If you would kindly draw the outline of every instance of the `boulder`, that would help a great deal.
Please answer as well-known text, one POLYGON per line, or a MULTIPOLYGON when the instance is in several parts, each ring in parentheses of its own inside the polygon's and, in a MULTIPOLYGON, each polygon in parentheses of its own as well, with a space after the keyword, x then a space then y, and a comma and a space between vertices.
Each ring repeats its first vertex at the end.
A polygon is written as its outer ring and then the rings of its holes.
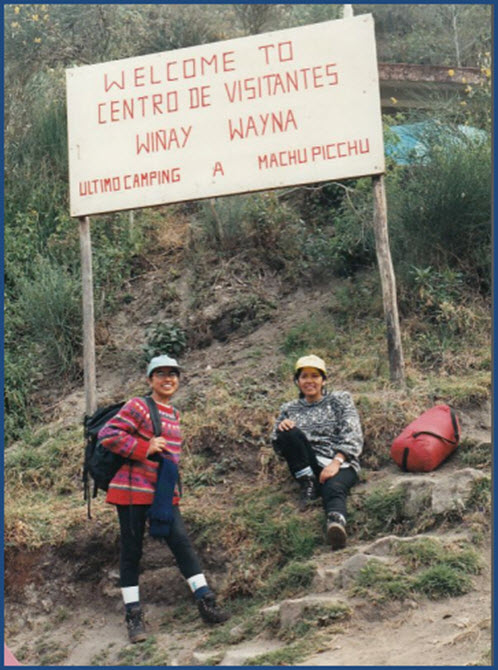
POLYGON ((466 468, 442 479, 438 483, 432 490, 431 506, 434 514, 441 514, 456 511, 462 512, 466 507, 474 486, 474 482, 484 478, 483 472, 472 468, 466 468))

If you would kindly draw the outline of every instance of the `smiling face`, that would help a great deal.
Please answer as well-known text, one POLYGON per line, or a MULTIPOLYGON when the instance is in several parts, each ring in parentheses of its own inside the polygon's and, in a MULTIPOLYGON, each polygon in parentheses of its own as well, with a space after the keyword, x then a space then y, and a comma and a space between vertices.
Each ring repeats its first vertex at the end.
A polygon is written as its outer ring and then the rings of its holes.
POLYGON ((297 380, 297 384, 301 392, 304 396, 307 402, 315 402, 321 399, 323 395, 324 378, 321 372, 315 368, 307 367, 301 369, 297 380))
POLYGON ((152 372, 148 380, 150 386, 152 390, 152 398, 158 402, 163 404, 168 403, 171 398, 178 389, 179 385, 179 377, 177 369, 169 367, 159 367, 152 372))

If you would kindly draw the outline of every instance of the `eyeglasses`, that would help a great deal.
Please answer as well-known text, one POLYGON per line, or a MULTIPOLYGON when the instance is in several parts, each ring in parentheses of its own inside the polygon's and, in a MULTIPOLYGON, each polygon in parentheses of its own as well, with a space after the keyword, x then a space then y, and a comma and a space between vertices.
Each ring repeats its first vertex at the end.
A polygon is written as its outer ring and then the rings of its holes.
POLYGON ((153 374, 160 378, 177 378, 179 373, 175 370, 166 371, 162 370, 157 370, 153 372, 153 374))

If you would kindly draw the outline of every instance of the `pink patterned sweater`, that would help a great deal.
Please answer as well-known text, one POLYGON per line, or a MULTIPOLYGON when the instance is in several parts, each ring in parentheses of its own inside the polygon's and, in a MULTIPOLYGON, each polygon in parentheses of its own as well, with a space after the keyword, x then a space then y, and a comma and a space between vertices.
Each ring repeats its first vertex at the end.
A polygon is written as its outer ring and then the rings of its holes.
MULTIPOLYGON (((152 505, 157 479, 158 463, 146 457, 150 439, 154 436, 152 421, 145 400, 140 397, 133 397, 121 409, 100 431, 98 436, 107 449, 130 460, 122 465, 110 483, 106 499, 109 503, 125 505, 132 504, 152 505)), ((182 441, 178 411, 171 406, 157 403, 162 427, 162 435, 167 441, 167 456, 177 464, 180 458, 182 441)), ((181 495, 176 485, 172 504, 178 504, 181 495)))

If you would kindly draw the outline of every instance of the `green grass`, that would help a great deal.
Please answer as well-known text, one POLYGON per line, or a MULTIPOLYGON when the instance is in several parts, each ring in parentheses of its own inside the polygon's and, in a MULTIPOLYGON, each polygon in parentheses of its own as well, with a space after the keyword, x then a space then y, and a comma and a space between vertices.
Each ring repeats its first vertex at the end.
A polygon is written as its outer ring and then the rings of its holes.
POLYGON ((491 442, 486 442, 478 443, 464 438, 460 443, 456 453, 457 456, 462 465, 475 468, 487 468, 491 466, 493 449, 491 442))
POLYGON ((329 604, 310 604, 305 607, 297 620, 291 626, 279 627, 279 615, 275 614, 268 619, 266 627, 271 628, 274 637, 286 643, 284 647, 274 651, 254 657, 245 661, 243 665, 294 665, 300 662, 315 652, 330 639, 330 632, 333 626, 351 617, 351 610, 346 604, 338 602, 329 604))
POLYGON ((300 641, 271 652, 253 657, 244 661, 243 666, 269 666, 290 665, 294 665, 298 662, 304 660, 309 653, 309 645, 304 641, 300 641))
POLYGON ((280 347, 281 351, 293 360, 306 353, 311 350, 315 352, 319 350, 330 354, 334 349, 333 345, 337 337, 337 330, 329 318, 313 316, 313 315, 305 321, 291 328, 285 337, 280 347))
POLYGON ((38 661, 40 666, 51 665, 58 665, 69 656, 70 649, 65 645, 60 642, 53 640, 48 637, 43 637, 36 641, 33 651, 38 661))
POLYGON ((413 580, 413 589, 424 594, 433 599, 463 595, 472 589, 472 584, 470 578, 459 570, 447 564, 442 563, 426 569, 413 580))
POLYGON ((310 557, 323 539, 321 525, 317 517, 305 518, 297 511, 296 506, 288 501, 288 496, 284 493, 269 493, 263 489, 259 489, 248 494, 244 494, 237 498, 233 514, 243 526, 255 545, 257 554, 261 557, 273 556, 277 558, 277 564, 282 567, 288 562, 296 559, 304 560, 310 557))
POLYGON ((352 590, 353 595, 360 596, 375 596, 375 599, 403 599, 409 595, 411 585, 407 574, 399 573, 390 566, 384 564, 376 559, 371 559, 360 571, 354 584, 352 590))
POLYGON ((71 491, 73 487, 68 480, 75 475, 83 462, 83 434, 82 427, 70 426, 50 435, 47 429, 39 431, 25 441, 20 441, 6 450, 4 459, 6 476, 11 483, 16 482, 16 485, 29 485, 42 488, 46 490, 52 488, 60 494, 71 491))
POLYGON ((117 657, 118 661, 118 665, 130 666, 153 665, 168 665, 167 654, 162 650, 158 648, 156 637, 152 635, 143 642, 139 644, 129 644, 119 652, 117 657))
POLYGON ((395 554, 400 557, 402 564, 395 567, 389 564, 385 564, 377 559, 371 559, 360 571, 352 588, 352 594, 376 600, 402 600, 410 596, 414 597, 417 593, 425 595, 433 599, 462 595, 472 589, 471 575, 479 574, 482 567, 478 554, 466 544, 455 545, 444 543, 432 538, 421 538, 413 541, 398 542, 395 546, 395 554))
POLYGON ((246 639, 252 638, 266 630, 276 631, 279 626, 279 613, 264 613, 260 611, 261 605, 261 600, 251 601, 239 599, 239 602, 233 601, 230 608, 232 613, 229 626, 219 626, 210 630, 207 636, 202 643, 202 648, 210 648, 238 644, 246 639))
POLYGON ((491 505, 491 480, 488 476, 481 479, 476 479, 473 483, 471 492, 467 504, 468 508, 488 512, 491 505))
POLYGON ((426 566, 442 559, 444 552, 444 548, 438 540, 429 538, 423 538, 412 542, 398 542, 395 548, 395 553, 402 558, 406 566, 411 569, 417 569, 422 566, 426 566))
POLYGON ((366 496, 354 496, 351 501, 350 510, 350 520, 349 524, 353 532, 361 539, 370 539, 382 533, 386 534, 397 531, 409 523, 403 512, 406 496, 406 492, 400 487, 393 489, 386 487, 379 487, 366 496))
POLYGON ((275 598, 281 599, 291 595, 295 595, 305 590, 311 586, 316 572, 316 567, 312 564, 302 563, 299 559, 288 564, 270 576, 265 585, 260 592, 262 597, 275 598))

